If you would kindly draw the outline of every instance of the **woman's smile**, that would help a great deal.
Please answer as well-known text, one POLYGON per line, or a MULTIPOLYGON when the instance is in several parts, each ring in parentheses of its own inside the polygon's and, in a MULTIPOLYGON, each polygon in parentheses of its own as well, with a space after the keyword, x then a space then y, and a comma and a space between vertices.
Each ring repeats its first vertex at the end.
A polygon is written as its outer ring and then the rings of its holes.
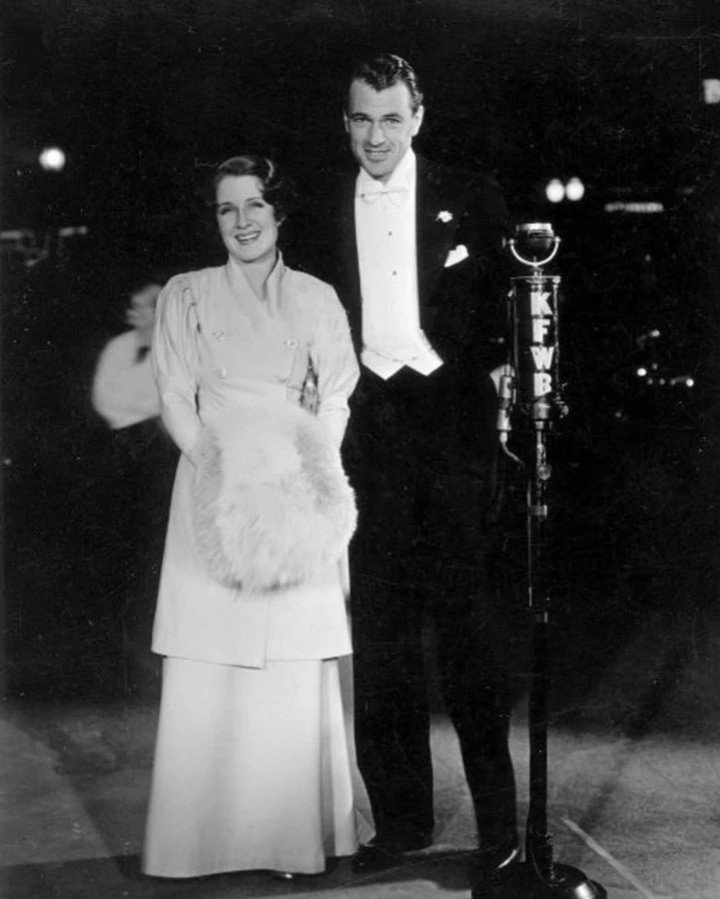
POLYGON ((216 196, 216 216, 221 237, 231 257, 243 264, 275 260, 277 252, 278 225, 273 206, 264 200, 262 186, 258 178, 250 175, 228 175, 218 182, 216 196))

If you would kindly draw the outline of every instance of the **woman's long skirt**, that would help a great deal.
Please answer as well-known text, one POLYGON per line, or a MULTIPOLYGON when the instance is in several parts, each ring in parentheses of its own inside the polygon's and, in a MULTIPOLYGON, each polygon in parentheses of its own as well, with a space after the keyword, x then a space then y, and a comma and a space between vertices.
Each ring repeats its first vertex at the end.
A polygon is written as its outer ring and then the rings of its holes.
MULTIPOLYGON (((358 847, 358 832, 353 796, 353 782, 358 785, 352 741, 343 704, 337 660, 277 661, 258 669, 166 657, 163 664, 163 685, 142 870, 153 877, 184 878, 232 871, 266 869, 309 874, 323 872, 327 856, 351 856, 358 847)), ((372 824, 360 825, 360 840, 371 834, 372 824)), ((339 660, 348 672, 350 658, 339 660)))

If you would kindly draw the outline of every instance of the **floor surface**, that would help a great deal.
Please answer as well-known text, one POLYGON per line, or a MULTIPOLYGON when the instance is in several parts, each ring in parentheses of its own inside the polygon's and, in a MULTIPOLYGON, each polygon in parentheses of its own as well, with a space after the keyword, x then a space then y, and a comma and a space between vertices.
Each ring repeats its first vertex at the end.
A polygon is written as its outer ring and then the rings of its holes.
MULTIPOLYGON (((139 866, 157 710, 156 696, 77 706, 8 702, 0 725, 2 760, 2 896, 11 899, 123 897, 236 897, 322 894, 334 897, 469 897, 472 873, 473 820, 454 733, 443 713, 434 717, 432 737, 436 778, 437 827, 434 847, 394 870, 361 878, 353 874, 347 860, 335 861, 324 876, 280 882, 263 873, 242 873, 181 882, 151 880, 140 875, 139 866)), ((717 899, 720 895, 720 752, 720 699, 717 691, 720 630, 707 622, 680 666, 668 620, 660 616, 618 652, 580 704, 555 715, 549 731, 549 829, 554 841, 554 860, 577 867, 605 888, 609 897, 671 897, 675 899, 717 899), (651 705, 642 727, 631 725, 651 705), (615 710, 618 723, 608 726, 609 708, 615 710)), ((521 697, 514 713, 511 742, 517 772, 521 821, 526 818, 528 795, 527 700, 521 697)))

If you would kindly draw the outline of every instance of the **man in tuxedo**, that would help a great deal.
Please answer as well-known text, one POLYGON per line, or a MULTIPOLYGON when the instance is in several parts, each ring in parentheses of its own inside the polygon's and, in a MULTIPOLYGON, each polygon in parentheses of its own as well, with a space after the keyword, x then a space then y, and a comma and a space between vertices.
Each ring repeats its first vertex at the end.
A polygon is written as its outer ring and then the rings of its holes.
POLYGON ((432 845, 434 826, 430 718, 422 636, 433 625, 438 677, 446 707, 457 733, 478 824, 479 860, 488 874, 517 856, 516 798, 512 765, 508 749, 509 699, 503 668, 503 643, 485 573, 486 521, 493 498, 497 457, 497 396, 490 374, 503 332, 500 281, 493 282, 493 254, 498 252, 508 213, 499 190, 479 176, 447 169, 416 156, 411 146, 423 123, 423 98, 411 66, 399 57, 387 54, 357 66, 351 78, 343 119, 358 169, 343 179, 327 219, 332 229, 325 248, 334 270, 325 272, 345 303, 363 373, 353 398, 345 462, 359 502, 359 525, 351 549, 351 600, 355 662, 357 757, 369 794, 378 832, 372 844, 361 848, 353 863, 356 870, 373 870, 394 864, 403 853, 432 845))

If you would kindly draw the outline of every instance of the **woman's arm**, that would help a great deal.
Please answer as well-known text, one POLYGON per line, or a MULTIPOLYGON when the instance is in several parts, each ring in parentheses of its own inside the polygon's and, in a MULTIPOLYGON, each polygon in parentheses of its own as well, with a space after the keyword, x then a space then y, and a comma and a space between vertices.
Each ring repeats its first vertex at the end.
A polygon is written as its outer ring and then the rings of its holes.
POLYGON ((323 303, 316 323, 314 340, 311 349, 311 359, 317 375, 319 400, 318 417, 326 426, 337 446, 341 446, 349 414, 348 400, 356 386, 359 376, 359 369, 351 338, 346 314, 334 290, 327 285, 327 297, 323 303))
POLYGON ((161 417, 170 435, 180 450, 194 465, 194 451, 202 426, 197 410, 196 402, 199 366, 197 305, 189 285, 183 276, 177 276, 168 283, 160 295, 158 302, 152 352, 152 362, 159 392, 161 417))

